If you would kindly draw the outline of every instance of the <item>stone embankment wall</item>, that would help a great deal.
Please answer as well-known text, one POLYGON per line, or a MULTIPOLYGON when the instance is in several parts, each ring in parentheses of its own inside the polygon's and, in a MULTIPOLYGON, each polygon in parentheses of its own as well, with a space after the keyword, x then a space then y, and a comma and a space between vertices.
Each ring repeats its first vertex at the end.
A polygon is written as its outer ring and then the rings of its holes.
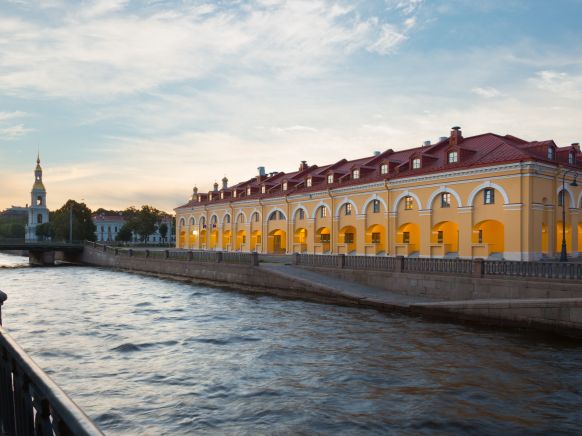
POLYGON ((582 282, 578 280, 483 276, 479 274, 407 273, 332 267, 296 266, 334 278, 411 297, 409 302, 401 305, 387 304, 381 299, 359 298, 301 278, 285 276, 258 266, 256 260, 245 263, 202 262, 192 258, 185 260, 168 257, 159 252, 154 256, 118 254, 111 248, 86 246, 81 260, 88 264, 190 279, 197 281, 206 281, 247 291, 269 293, 284 296, 326 302, 364 306, 387 310, 398 310, 451 319, 471 321, 491 325, 510 325, 550 330, 582 337, 582 282), (419 296, 427 300, 419 302, 419 296))

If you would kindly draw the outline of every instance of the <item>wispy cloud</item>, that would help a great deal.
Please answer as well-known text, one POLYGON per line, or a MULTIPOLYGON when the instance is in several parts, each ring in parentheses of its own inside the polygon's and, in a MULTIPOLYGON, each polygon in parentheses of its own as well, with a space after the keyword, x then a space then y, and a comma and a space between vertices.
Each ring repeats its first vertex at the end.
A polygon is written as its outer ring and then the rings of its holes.
POLYGON ((0 112, 0 140, 12 140, 23 136, 32 131, 33 129, 25 127, 23 123, 12 125, 13 120, 21 118, 27 116, 28 114, 22 111, 13 111, 11 112, 0 112))
POLYGON ((502 95, 500 91, 497 89, 493 87, 476 87, 471 90, 471 91, 475 94, 481 97, 487 98, 491 98, 498 97, 502 95))

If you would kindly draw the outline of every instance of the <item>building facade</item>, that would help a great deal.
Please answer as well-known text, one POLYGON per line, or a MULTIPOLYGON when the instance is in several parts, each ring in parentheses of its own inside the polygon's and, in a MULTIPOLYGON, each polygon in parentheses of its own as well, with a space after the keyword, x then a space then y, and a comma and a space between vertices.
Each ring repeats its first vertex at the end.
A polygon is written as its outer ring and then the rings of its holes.
POLYGON ((575 181, 582 168, 582 157, 578 143, 559 148, 553 141, 526 141, 510 135, 503 136, 490 133, 464 138, 459 127, 454 127, 448 137, 443 137, 435 144, 426 143, 421 147, 399 151, 388 150, 363 158, 350 161, 343 159, 331 165, 317 166, 302 161, 297 172, 266 174, 261 166, 257 176, 231 187, 224 178, 221 190, 216 183, 212 192, 199 193, 196 187, 189 202, 176 208, 176 241, 179 248, 276 253, 316 253, 443 258, 484 258, 516 260, 535 260, 545 257, 553 257, 560 252, 564 230, 568 254, 576 256, 582 251, 582 191, 575 181))
MULTIPOLYGON (((96 237, 97 242, 111 242, 115 241, 118 233, 126 222, 126 219, 120 214, 93 214, 92 219, 96 227, 96 237)), ((174 236, 175 232, 173 228, 173 223, 171 218, 161 220, 160 224, 164 223, 168 226, 168 231, 165 238, 162 238, 158 230, 153 234, 148 237, 145 243, 159 244, 162 243, 174 243, 175 241, 174 236)), ((142 243, 141 238, 139 234, 132 232, 132 243, 142 243)))
POLYGON ((25 236, 25 241, 36 241, 40 239, 36 234, 37 226, 49 222, 49 211, 46 204, 46 190, 43 183, 42 176, 42 169, 39 156, 37 156, 37 164, 35 170, 35 180, 31 192, 31 202, 28 208, 28 222, 26 227, 25 236))

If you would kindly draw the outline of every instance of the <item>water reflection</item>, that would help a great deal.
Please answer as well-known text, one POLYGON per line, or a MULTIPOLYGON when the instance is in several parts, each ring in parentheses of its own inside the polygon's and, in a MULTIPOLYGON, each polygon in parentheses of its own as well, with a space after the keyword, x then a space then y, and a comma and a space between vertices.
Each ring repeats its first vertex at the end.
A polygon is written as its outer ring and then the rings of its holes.
POLYGON ((244 294, 125 273, 82 267, 62 268, 24 268, 0 270, 0 288, 8 294, 4 318, 7 329, 108 434, 176 434, 199 433, 242 434, 270 433, 374 434, 397 433, 472 433, 577 432, 582 423, 578 408, 582 401, 582 348, 575 343, 531 335, 486 330, 364 310, 244 294))

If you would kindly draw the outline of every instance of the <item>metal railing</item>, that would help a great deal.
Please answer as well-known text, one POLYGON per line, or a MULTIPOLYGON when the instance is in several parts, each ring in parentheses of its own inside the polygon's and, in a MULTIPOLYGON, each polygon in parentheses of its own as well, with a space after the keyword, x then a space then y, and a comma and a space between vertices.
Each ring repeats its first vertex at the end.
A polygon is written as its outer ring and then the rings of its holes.
POLYGON ((509 261, 484 261, 484 275, 493 276, 509 276, 558 279, 577 280, 582 280, 582 263, 552 262, 531 262, 509 261))
MULTIPOLYGON (((24 435, 101 435, 103 434, 85 414, 28 355, 0 325, 0 424, 2 434, 11 436, 24 435)), ((7 298, 6 294, 0 291, 0 307, 7 298)))

